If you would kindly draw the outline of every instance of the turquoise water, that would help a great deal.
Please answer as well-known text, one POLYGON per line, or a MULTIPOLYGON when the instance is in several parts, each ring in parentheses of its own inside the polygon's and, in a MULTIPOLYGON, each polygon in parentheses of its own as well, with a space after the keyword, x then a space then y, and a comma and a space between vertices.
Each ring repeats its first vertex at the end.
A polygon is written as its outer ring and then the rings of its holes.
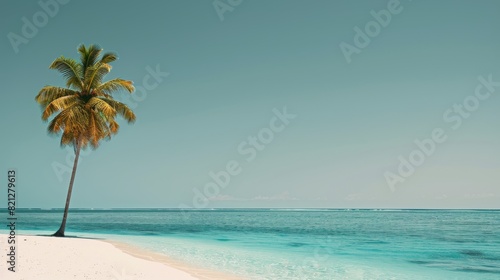
MULTIPOLYGON (((71 210, 68 222, 67 235, 111 238, 148 248, 194 265, 225 271, 244 276, 250 279, 466 279, 500 279, 500 211, 471 210, 298 210, 218 210, 197 211, 157 210, 71 210)), ((58 227, 62 215, 60 210, 18 210, 18 233, 50 233, 58 227)))

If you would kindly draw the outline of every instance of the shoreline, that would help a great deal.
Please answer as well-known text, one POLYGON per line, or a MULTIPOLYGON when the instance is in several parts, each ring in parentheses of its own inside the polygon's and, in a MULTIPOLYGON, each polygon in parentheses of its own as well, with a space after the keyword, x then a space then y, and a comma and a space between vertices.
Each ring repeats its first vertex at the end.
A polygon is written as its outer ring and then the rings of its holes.
POLYGON ((11 280, 30 280, 34 279, 41 280, 64 280, 68 279, 83 280, 104 280, 141 279, 155 280, 160 279, 193 280, 210 280, 214 279, 229 280, 243 280, 243 278, 207 269, 197 267, 174 260, 165 255, 126 243, 108 239, 96 239, 80 237, 68 237, 64 238, 47 236, 27 235, 18 235, 16 239, 16 272, 8 271, 7 254, 10 246, 7 242, 8 234, 0 234, 0 279, 11 280))
POLYGON ((232 275, 222 272, 194 266, 172 258, 164 254, 124 242, 110 239, 103 239, 102 241, 110 244, 124 253, 132 256, 138 258, 163 264, 170 267, 187 272, 200 280, 215 280, 219 279, 224 280, 248 280, 236 275, 232 275))

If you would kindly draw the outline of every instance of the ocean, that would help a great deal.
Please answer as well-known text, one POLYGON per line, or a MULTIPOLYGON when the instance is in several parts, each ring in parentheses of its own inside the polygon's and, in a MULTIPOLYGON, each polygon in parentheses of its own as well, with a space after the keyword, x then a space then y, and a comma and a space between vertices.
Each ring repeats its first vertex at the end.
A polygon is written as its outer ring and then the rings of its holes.
MULTIPOLYGON (((251 279, 312 279, 316 280, 349 279, 485 279, 500 279, 500 211, 492 210, 394 210, 372 209, 214 209, 181 211, 177 209, 130 209, 110 210, 72 209, 69 214, 66 234, 84 237, 108 238, 153 250, 192 265, 232 273, 251 279)), ((59 227, 63 210, 17 209, 18 234, 51 234, 59 227)), ((6 233, 6 229, 1 229, 0 233, 6 233)))

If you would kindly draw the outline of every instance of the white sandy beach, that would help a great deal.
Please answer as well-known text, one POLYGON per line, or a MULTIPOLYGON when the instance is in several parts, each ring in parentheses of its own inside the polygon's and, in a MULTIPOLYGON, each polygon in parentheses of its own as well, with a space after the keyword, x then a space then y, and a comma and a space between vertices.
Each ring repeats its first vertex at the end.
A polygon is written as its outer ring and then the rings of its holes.
POLYGON ((155 280, 160 279, 185 280, 208 279, 237 279, 215 272, 194 268, 180 264, 171 265, 167 257, 123 244, 98 240, 77 238, 61 238, 37 236, 17 236, 16 272, 8 271, 7 255, 10 246, 7 242, 7 235, 3 234, 0 238, 1 255, 0 260, 0 279, 11 280, 67 280, 71 279, 80 280, 155 280))

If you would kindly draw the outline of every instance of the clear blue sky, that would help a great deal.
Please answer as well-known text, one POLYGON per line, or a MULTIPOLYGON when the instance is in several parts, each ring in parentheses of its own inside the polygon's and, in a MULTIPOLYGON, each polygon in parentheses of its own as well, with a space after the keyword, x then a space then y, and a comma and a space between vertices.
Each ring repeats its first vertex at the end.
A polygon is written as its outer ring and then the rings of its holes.
POLYGON ((148 67, 170 73, 140 101, 128 100, 138 116, 135 125, 122 124, 120 134, 83 157, 77 172, 72 207, 176 207, 180 205, 200 207, 319 207, 500 208, 500 87, 476 107, 457 129, 453 129, 458 113, 452 113, 448 122, 442 117, 446 111, 473 95, 481 76, 500 81, 500 1, 402 1, 389 23, 347 62, 339 46, 343 42, 355 46, 355 26, 362 28, 374 18, 369 11, 387 9, 389 1, 287 1, 246 0, 219 16, 211 1, 191 0, 159 1, 69 1, 44 23, 43 10, 37 1, 5 1, 1 10, 1 66, 2 80, 0 168, 2 182, 0 198, 5 202, 6 170, 14 166, 19 172, 18 198, 20 207, 63 207, 70 173, 63 174, 60 181, 53 168, 54 163, 66 164, 68 150, 60 149, 58 138, 49 136, 34 97, 44 85, 64 85, 58 72, 47 68, 60 55, 78 58, 76 49, 79 44, 99 43, 106 51, 116 51, 120 57, 109 76, 133 80, 136 86, 143 86, 148 67), (393 192, 386 182, 386 171, 398 175, 399 155, 407 159, 416 146, 413 140, 429 138, 434 128, 442 128, 447 137, 404 182, 397 183, 393 192), (252 160, 237 150, 239 145, 270 125, 274 108, 280 110, 296 115, 252 160), (232 159, 239 164, 240 172, 209 201, 193 202, 195 188, 203 194, 206 184, 212 182, 209 172, 223 170, 232 159), (33 24, 33 15, 41 27, 14 51, 8 34, 22 35, 23 16, 33 24))

